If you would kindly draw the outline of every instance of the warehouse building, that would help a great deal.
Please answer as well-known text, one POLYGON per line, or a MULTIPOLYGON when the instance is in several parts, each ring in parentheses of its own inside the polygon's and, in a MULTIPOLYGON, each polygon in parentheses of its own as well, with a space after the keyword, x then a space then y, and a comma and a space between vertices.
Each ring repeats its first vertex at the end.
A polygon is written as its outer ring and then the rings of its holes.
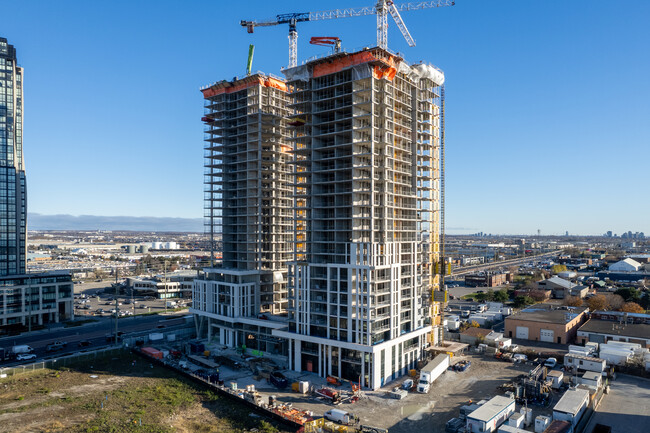
POLYGON ((509 338, 524 340, 538 341, 561 344, 568 344, 574 341, 579 327, 586 319, 587 307, 573 307, 559 306, 552 304, 536 304, 522 310, 518 313, 507 317, 505 321, 505 335, 509 338))
POLYGON ((624 323, 594 319, 592 318, 579 328, 577 332, 577 342, 583 345, 588 342, 603 343, 610 341, 619 341, 639 344, 643 347, 650 348, 650 324, 640 323, 624 323))

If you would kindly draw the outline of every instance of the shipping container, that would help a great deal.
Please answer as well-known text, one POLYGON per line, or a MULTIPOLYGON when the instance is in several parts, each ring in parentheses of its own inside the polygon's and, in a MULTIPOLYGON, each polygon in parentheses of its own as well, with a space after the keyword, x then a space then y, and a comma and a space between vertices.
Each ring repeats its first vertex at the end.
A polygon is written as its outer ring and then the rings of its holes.
POLYGON ((158 359, 163 359, 163 352, 152 347, 142 347, 141 352, 151 357, 158 359))

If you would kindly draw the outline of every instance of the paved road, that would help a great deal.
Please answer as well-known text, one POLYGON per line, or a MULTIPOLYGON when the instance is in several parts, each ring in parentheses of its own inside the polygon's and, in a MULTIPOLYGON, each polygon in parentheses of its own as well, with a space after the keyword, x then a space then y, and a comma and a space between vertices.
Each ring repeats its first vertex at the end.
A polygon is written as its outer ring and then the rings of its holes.
MULTIPOLYGON (((114 332, 115 326, 114 319, 105 318, 101 319, 98 318, 96 323, 92 323, 77 327, 64 328, 59 327, 44 331, 39 331, 27 336, 21 336, 7 337, 0 339, 0 346, 9 349, 15 345, 27 344, 34 348, 37 360, 47 355, 54 355, 45 351, 46 346, 53 341, 64 341, 68 343, 64 350, 56 353, 56 355, 71 353, 82 350, 77 343, 88 340, 91 344, 83 349, 103 347, 110 344, 106 339, 106 335, 114 332)), ((168 328, 186 324, 185 313, 178 313, 165 316, 156 315, 122 318, 118 320, 118 331, 123 332, 127 335, 147 331, 155 331, 162 328, 168 328)), ((0 365, 7 366, 25 363, 16 361, 4 362, 0 361, 0 365)))
POLYGON ((591 433, 595 425, 599 423, 612 427, 612 433, 647 433, 650 429, 650 380, 632 376, 618 374, 616 380, 610 382, 610 393, 605 395, 584 433, 591 433))
POLYGON ((458 268, 452 270, 451 278, 456 278, 459 276, 480 271, 497 268, 515 266, 528 262, 537 262, 543 259, 555 256, 560 254, 560 251, 554 251, 537 255, 517 258, 484 264, 458 268))

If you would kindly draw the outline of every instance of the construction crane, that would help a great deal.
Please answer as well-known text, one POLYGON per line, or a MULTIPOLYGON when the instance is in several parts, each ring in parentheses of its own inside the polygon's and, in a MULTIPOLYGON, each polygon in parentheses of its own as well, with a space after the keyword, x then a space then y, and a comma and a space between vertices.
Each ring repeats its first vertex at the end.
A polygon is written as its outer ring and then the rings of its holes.
POLYGON ((390 14, 410 47, 415 46, 415 41, 406 27, 399 12, 404 11, 451 6, 456 3, 451 0, 440 0, 412 3, 394 4, 392 0, 378 0, 374 7, 353 8, 316 12, 291 13, 277 15, 274 19, 262 21, 249 21, 243 20, 239 23, 247 29, 248 33, 253 33, 255 28, 285 24, 289 25, 289 68, 297 66, 297 44, 298 34, 296 24, 301 22, 371 15, 377 15, 377 46, 384 49, 388 47, 388 15, 390 14))

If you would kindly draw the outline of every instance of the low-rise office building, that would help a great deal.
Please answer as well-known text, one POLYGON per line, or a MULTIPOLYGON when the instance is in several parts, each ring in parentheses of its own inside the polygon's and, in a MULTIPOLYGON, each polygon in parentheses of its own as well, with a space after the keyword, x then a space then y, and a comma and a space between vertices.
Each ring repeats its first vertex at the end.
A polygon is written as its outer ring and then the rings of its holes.
POLYGON ((588 342, 603 343, 610 341, 619 341, 639 344, 643 347, 650 348, 650 324, 640 323, 623 323, 594 319, 592 318, 579 328, 577 332, 577 341, 583 345, 588 342))
POLYGON ((73 297, 73 286, 71 274, 67 271, 55 271, 43 273, 24 274, 0 277, 0 333, 15 330, 21 331, 28 330, 32 327, 41 326, 51 323, 56 323, 74 318, 73 297))
POLYGON ((574 341, 578 329, 585 320, 587 307, 569 307, 543 303, 533 305, 524 309, 518 313, 507 317, 505 321, 505 335, 509 338, 564 344, 568 344, 574 341))
POLYGON ((164 275, 160 275, 150 278, 127 278, 127 287, 131 289, 136 293, 142 295, 151 295, 161 299, 170 298, 192 298, 192 292, 193 282, 197 275, 196 271, 178 271, 164 275))
POLYGON ((509 273, 488 273, 469 275, 465 276, 465 285, 471 287, 496 287, 501 286, 507 284, 510 280, 509 273))

